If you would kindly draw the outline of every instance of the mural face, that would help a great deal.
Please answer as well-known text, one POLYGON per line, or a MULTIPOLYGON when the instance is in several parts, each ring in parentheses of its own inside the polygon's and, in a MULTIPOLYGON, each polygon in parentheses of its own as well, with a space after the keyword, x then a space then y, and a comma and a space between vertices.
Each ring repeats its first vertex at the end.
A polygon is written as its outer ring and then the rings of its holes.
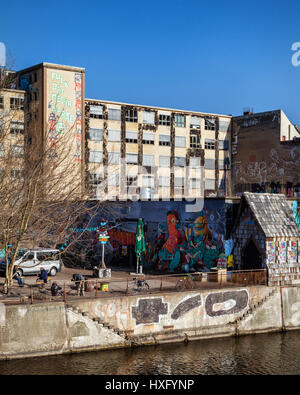
POLYGON ((145 268, 150 268, 162 271, 174 272, 179 271, 209 271, 213 266, 217 266, 218 258, 225 253, 224 241, 225 227, 225 205, 218 207, 213 206, 205 208, 198 213, 195 213, 194 219, 182 222, 177 210, 169 210, 166 214, 166 223, 160 222, 155 236, 155 231, 146 234, 147 251, 143 258, 143 264, 145 268))

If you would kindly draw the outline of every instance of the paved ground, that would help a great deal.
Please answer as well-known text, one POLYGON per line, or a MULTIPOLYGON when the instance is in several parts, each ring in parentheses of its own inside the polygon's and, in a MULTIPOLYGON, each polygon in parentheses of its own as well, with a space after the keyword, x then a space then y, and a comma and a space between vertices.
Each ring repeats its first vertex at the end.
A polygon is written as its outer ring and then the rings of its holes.
MULTIPOLYGON (((101 297, 107 297, 112 295, 121 296, 136 294, 137 292, 133 279, 137 275, 129 269, 115 268, 111 268, 111 277, 99 279, 94 277, 92 271, 83 269, 63 267, 62 271, 58 273, 55 277, 51 277, 51 282, 56 281, 65 291, 65 297, 66 301, 76 299, 80 297, 88 298, 101 297), (74 284, 71 280, 74 273, 79 273, 83 275, 87 281, 92 281, 91 292, 85 292, 85 296, 77 296, 77 292, 74 284), (101 282, 108 282, 109 291, 105 292, 101 291, 101 282)), ((39 300, 47 300, 51 299, 51 293, 50 291, 51 283, 47 284, 44 289, 40 289, 36 284, 37 276, 23 276, 25 287, 18 287, 17 281, 14 281, 14 285, 7 296, 0 292, 0 301, 25 302, 32 296, 36 303, 39 300)), ((176 284, 179 278, 176 275, 171 277, 158 275, 146 275, 147 281, 150 287, 150 291, 142 291, 147 293, 153 294, 164 291, 169 292, 177 292, 176 288, 176 284)), ((213 289, 237 286, 231 283, 220 284, 212 281, 206 282, 198 281, 194 281, 194 289, 213 289)), ((0 277, 0 290, 3 286, 4 282, 4 277, 0 277)), ((56 300, 63 300, 62 296, 53 299, 56 300)), ((185 273, 181 273, 180 278, 184 277, 185 273)), ((194 279, 197 280, 197 275, 194 279)))

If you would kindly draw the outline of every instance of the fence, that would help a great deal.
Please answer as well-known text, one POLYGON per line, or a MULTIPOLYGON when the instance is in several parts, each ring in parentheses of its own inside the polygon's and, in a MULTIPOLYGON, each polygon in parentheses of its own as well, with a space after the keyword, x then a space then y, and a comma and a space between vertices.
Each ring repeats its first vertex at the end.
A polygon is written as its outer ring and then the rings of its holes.
POLYGON ((98 278, 89 278, 83 281, 76 283, 65 282, 60 285, 59 295, 52 297, 51 290, 51 283, 43 285, 36 284, 26 285, 18 295, 21 302, 33 303, 43 300, 54 300, 67 302, 69 300, 80 297, 90 297, 95 298, 116 295, 122 295, 127 296, 139 294, 150 294, 162 292, 179 292, 189 290, 194 290, 224 288, 253 285, 267 285, 267 269, 252 270, 228 271, 225 268, 220 270, 213 270, 210 272, 199 272, 191 274, 186 274, 182 273, 178 274, 160 275, 142 275, 130 276, 129 274, 127 279, 98 278))

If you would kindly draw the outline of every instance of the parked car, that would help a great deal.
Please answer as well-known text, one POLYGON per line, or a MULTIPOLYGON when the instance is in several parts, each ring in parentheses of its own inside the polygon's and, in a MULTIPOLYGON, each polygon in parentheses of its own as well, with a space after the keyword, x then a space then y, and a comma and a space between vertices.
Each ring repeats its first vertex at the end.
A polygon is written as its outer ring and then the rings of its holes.
MULTIPOLYGON (((40 273, 40 268, 43 267, 47 271, 50 276, 55 276, 57 272, 61 271, 63 264, 58 254, 60 250, 52 249, 43 249, 33 249, 29 250, 22 254, 20 258, 19 258, 14 262, 17 267, 17 271, 21 276, 26 275, 32 275, 40 273)), ((0 263, 0 271, 5 272, 6 268, 6 263, 3 259, 0 263)))

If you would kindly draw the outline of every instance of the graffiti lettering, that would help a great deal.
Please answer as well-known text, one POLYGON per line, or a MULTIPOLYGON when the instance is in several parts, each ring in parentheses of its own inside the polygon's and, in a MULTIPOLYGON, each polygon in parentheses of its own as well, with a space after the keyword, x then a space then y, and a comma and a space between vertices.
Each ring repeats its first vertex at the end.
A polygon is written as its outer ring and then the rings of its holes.
POLYGON ((206 311, 209 316, 213 317, 228 314, 238 313, 246 307, 248 303, 248 298, 249 300, 248 294, 246 290, 240 291, 232 291, 217 293, 209 294, 206 299, 205 306, 206 311))
POLYGON ((171 316, 171 318, 175 320, 179 318, 186 313, 191 310, 199 306, 201 306, 201 295, 197 295, 197 296, 189 298, 181 302, 174 310, 171 316))
POLYGON ((163 303, 161 298, 155 298, 153 299, 140 299, 137 306, 132 306, 132 317, 136 319, 136 325, 140 324, 159 323, 159 319, 160 315, 166 315, 168 312, 168 303, 163 303))

